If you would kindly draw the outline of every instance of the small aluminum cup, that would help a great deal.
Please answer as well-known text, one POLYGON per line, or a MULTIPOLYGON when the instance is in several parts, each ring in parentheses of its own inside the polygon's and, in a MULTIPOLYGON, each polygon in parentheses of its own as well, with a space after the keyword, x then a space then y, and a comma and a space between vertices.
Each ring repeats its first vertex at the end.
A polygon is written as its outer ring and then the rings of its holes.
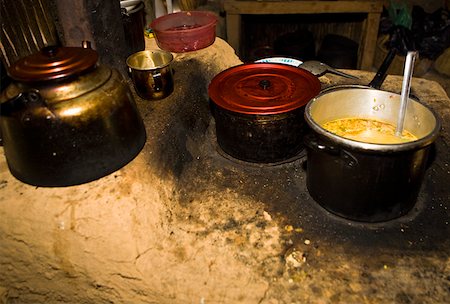
POLYGON ((169 52, 161 50, 146 50, 144 51, 136 52, 128 57, 126 61, 137 94, 142 98, 148 100, 157 100, 162 99, 168 96, 172 93, 174 88, 173 73, 171 65, 174 56, 169 52))

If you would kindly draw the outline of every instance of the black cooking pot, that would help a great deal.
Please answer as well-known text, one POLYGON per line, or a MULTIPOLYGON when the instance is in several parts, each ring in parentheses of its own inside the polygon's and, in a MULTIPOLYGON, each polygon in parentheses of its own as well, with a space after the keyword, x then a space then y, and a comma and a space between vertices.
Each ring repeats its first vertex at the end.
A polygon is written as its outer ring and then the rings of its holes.
POLYGON ((272 163, 288 159, 299 153, 303 147, 303 136, 305 132, 304 110, 306 103, 320 92, 320 83, 317 77, 305 70, 283 64, 263 63, 253 63, 240 65, 226 70, 215 76, 209 87, 209 94, 211 101, 211 107, 215 120, 217 141, 222 150, 234 158, 246 161, 260 163, 272 163))
POLYGON ((379 144, 356 141, 333 134, 322 127, 324 123, 335 119, 355 117, 376 119, 396 125, 400 104, 400 95, 363 86, 348 86, 334 88, 323 92, 306 105, 305 118, 313 132, 304 138, 307 148, 307 188, 312 198, 329 211, 345 218, 367 222, 382 222, 399 217, 407 213, 415 204, 425 172, 431 146, 438 135, 440 127, 440 120, 433 111, 423 104, 413 99, 409 99, 404 128, 417 136, 418 140, 396 144, 379 144))

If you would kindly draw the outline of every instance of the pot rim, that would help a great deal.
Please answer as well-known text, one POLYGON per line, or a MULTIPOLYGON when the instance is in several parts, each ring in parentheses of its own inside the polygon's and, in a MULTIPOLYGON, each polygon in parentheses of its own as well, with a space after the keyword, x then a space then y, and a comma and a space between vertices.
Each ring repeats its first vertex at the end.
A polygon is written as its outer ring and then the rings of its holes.
POLYGON ((218 22, 218 18, 213 12, 209 11, 181 11, 168 14, 159 17, 152 21, 150 25, 154 32, 168 35, 172 36, 176 36, 182 34, 193 34, 201 32, 212 27, 215 27, 218 22), (169 29, 175 25, 182 26, 187 24, 185 23, 192 23, 200 26, 193 28, 188 28, 176 31, 169 29), (204 18, 200 24, 197 18, 204 18), (180 18, 184 18, 180 20, 180 18))
POLYGON ((235 116, 233 117, 240 118, 249 120, 266 121, 273 121, 286 119, 287 117, 298 116, 302 118, 303 113, 305 109, 306 105, 299 107, 287 112, 277 113, 262 114, 256 113, 243 113, 235 111, 232 111, 215 103, 211 99, 211 107, 216 110, 212 113, 219 111, 225 114, 235 116))
MULTIPOLYGON (((166 67, 171 65, 174 59, 174 57, 172 53, 164 50, 150 49, 152 50, 147 50, 139 51, 130 55, 126 60, 126 63, 129 69, 137 70, 142 71, 152 71, 165 68, 166 67), (157 66, 151 67, 141 67, 136 64, 135 65, 132 61, 137 57, 146 54, 158 54, 158 53, 162 55, 163 56, 168 58, 168 62, 157 66)), ((150 60, 150 56, 147 56, 149 59, 150 60)))
MULTIPOLYGON (((323 90, 305 106, 305 120, 311 128, 314 131, 335 143, 345 147, 361 150, 367 152, 398 152, 418 149, 432 144, 438 138, 441 127, 441 122, 439 117, 433 109, 426 104, 418 100, 410 99, 410 101, 418 103, 425 107, 435 117, 435 125, 432 131, 425 136, 417 140, 405 143, 387 144, 382 144, 363 142, 350 139, 339 136, 321 127, 312 117, 311 113, 311 108, 317 98, 322 96, 339 90, 352 89, 357 89, 372 90, 382 92, 386 92, 388 91, 379 90, 374 88, 361 85, 344 85, 327 88, 323 90)), ((399 94, 391 92, 392 94, 399 95, 399 94)))

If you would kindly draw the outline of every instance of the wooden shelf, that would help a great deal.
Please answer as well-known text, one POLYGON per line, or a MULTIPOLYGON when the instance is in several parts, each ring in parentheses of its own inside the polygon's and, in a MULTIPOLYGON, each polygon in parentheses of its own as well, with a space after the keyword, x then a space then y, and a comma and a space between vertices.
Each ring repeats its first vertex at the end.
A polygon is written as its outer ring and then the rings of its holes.
POLYGON ((224 0, 224 7, 226 14, 227 38, 228 42, 236 51, 239 55, 241 46, 241 21, 242 15, 300 14, 353 14, 365 14, 365 19, 362 25, 362 32, 359 43, 358 60, 358 68, 365 70, 372 70, 378 32, 380 18, 383 7, 383 1, 369 0, 371 1, 271 1, 248 1, 224 0))

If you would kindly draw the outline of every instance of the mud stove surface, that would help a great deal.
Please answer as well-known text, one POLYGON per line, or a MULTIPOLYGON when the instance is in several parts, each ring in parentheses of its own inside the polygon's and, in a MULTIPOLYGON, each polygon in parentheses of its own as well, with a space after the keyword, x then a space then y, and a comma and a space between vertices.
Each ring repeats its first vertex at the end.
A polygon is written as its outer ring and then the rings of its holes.
MULTIPOLYGON (((450 293, 450 189, 449 185, 450 173, 450 101, 439 84, 421 79, 413 79, 414 93, 439 113, 443 122, 442 134, 435 143, 434 159, 427 171, 416 205, 406 216, 385 223, 369 224, 345 220, 326 211, 311 198, 306 187, 305 154, 277 164, 256 164, 239 161, 224 155, 216 144, 214 120, 210 112, 207 87, 212 78, 221 71, 240 62, 230 47, 219 38, 210 48, 176 56, 174 67, 175 90, 168 98, 153 103, 135 97, 146 127, 147 142, 138 157, 122 169, 102 179, 81 186, 49 189, 32 187, 16 181, 7 170, 4 158, 0 159, 0 239, 5 246, 0 247, 0 286, 12 303, 55 303, 61 300, 70 303, 116 302, 121 303, 445 303, 450 293)), ((400 92, 401 77, 388 76, 382 89, 400 92)), ((338 76, 326 75, 319 78, 323 86, 348 81, 338 76)), ((361 77, 361 83, 368 83, 374 73, 358 71, 349 71, 361 77)))

